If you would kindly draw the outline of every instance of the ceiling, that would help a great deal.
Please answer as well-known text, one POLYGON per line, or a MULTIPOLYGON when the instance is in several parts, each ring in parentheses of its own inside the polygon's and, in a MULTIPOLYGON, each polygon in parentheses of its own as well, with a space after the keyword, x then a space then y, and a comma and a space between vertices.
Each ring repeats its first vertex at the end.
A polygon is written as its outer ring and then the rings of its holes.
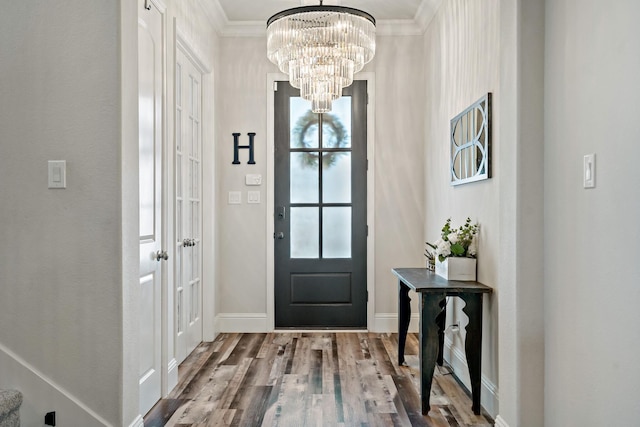
MULTIPOLYGON (((222 36, 259 36, 264 34, 267 19, 273 15, 283 10, 306 5, 318 5, 320 0, 207 0, 205 8, 222 36)), ((416 35, 423 33, 442 0, 324 0, 324 5, 337 5, 355 8, 370 13, 376 20, 378 34, 416 35)))

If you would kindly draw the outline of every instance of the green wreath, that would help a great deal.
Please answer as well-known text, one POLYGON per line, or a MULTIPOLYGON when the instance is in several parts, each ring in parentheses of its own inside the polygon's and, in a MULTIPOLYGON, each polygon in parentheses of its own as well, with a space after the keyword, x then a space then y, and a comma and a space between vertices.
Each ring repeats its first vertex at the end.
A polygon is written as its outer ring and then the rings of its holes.
MULTIPOLYGON (((299 118, 293 130, 293 146, 297 148, 315 148, 307 144, 305 137, 308 131, 315 126, 319 126, 320 122, 320 114, 315 114, 310 109, 307 113, 299 118)), ((328 146, 323 148, 346 148, 348 134, 346 129, 339 118, 332 114, 324 113, 322 123, 328 126, 331 134, 328 146)), ((318 164, 318 158, 322 153, 317 151, 313 152, 304 151, 302 158, 303 166, 311 166, 316 167, 318 164)), ((323 168, 327 168, 333 165, 344 152, 324 152, 323 158, 323 168)))

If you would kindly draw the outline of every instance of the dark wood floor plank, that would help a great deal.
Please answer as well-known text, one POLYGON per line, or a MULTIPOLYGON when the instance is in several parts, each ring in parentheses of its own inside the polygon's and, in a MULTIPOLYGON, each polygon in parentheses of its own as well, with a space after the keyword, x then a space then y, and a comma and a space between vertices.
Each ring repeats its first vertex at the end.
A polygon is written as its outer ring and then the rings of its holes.
POLYGON ((171 398, 163 400, 145 417, 145 426, 196 427, 228 426, 235 427, 312 426, 365 427, 407 426, 418 427, 487 427, 493 425, 490 419, 472 414, 469 395, 454 378, 439 369, 435 370, 431 397, 431 410, 427 416, 421 415, 420 382, 418 353, 419 339, 414 333, 407 337, 406 366, 397 366, 397 334, 379 334, 364 332, 317 333, 275 332, 267 334, 221 334, 213 343, 201 343, 179 368, 179 385, 171 394, 171 398))

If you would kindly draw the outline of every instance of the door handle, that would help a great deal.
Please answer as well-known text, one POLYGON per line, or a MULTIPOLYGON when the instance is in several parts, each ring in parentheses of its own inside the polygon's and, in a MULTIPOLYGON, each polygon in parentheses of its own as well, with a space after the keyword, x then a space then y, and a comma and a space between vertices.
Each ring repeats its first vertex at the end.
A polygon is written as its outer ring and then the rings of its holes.
POLYGON ((159 262, 163 260, 168 260, 169 258, 167 251, 158 250, 154 255, 155 260, 159 262))
POLYGON ((282 206, 278 206, 280 207, 277 207, 277 216, 279 220, 285 220, 286 218, 286 207, 282 206))
POLYGON ((284 233, 282 232, 277 232, 279 233, 274 233, 274 238, 280 239, 278 240, 284 239, 284 233))

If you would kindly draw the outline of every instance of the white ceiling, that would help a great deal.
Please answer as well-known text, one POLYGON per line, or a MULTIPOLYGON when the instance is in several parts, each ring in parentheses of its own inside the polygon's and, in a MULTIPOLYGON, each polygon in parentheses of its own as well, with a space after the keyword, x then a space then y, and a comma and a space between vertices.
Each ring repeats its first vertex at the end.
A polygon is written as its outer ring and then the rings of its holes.
MULTIPOLYGON (((210 0, 202 3, 222 36, 256 36, 263 35, 267 19, 273 15, 285 9, 307 5, 318 5, 320 0, 210 0)), ((376 19, 378 34, 422 34, 443 0, 324 0, 324 5, 339 5, 359 9, 369 13, 376 19)))

